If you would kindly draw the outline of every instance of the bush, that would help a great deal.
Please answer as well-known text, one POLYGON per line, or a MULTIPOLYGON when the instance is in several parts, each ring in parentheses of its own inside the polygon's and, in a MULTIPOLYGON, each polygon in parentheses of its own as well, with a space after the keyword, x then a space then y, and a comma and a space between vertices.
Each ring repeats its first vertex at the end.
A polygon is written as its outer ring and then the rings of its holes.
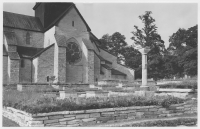
POLYGON ((170 97, 168 98, 163 100, 161 104, 163 107, 167 108, 172 104, 177 104, 185 102, 183 101, 185 100, 180 98, 174 97, 170 97))
POLYGON ((185 100, 174 97, 168 96, 163 97, 157 96, 150 98, 141 97, 135 96, 120 96, 116 97, 100 98, 80 98, 76 99, 72 98, 68 99, 60 100, 53 97, 44 96, 45 90, 43 90, 43 92, 30 91, 26 91, 20 92, 19 91, 7 88, 4 88, 3 97, 3 106, 7 107, 11 107, 25 111, 31 113, 39 113, 56 111, 60 111, 69 110, 69 111, 74 110, 84 110, 93 109, 108 108, 119 107, 140 106, 163 105, 161 106, 165 107, 169 107, 170 104, 184 103, 182 102, 185 100))

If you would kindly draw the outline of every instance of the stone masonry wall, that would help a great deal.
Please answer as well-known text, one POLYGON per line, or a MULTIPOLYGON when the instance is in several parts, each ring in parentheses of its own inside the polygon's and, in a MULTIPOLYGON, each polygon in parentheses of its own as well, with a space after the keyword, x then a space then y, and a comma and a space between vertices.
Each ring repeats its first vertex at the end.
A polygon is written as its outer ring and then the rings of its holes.
POLYGON ((94 84, 95 79, 94 74, 94 51, 88 50, 88 83, 90 84, 94 84))
POLYGON ((89 110, 69 111, 63 111, 57 112, 43 113, 33 114, 27 113, 23 111, 17 110, 13 108, 8 107, 3 109, 3 116, 8 118, 16 122, 21 126, 43 127, 54 126, 54 127, 59 126, 67 127, 71 126, 83 126, 94 125, 100 123, 115 122, 119 122, 125 120, 129 120, 145 118, 149 119, 156 118, 170 117, 191 114, 196 114, 197 112, 197 107, 192 107, 194 106, 186 103, 182 103, 184 104, 176 104, 172 105, 168 108, 167 109, 160 106, 143 106, 125 107, 115 108, 93 109, 89 110))
POLYGON ((32 67, 32 61, 29 59, 23 59, 24 61, 24 67, 22 67, 20 66, 19 81, 22 82, 31 82, 32 76, 30 73, 32 73, 32 69, 31 71, 32 67))
POLYGON ((94 76, 95 82, 99 81, 100 79, 100 59, 96 56, 98 55, 94 54, 94 76))
POLYGON ((66 73, 67 75, 66 70, 66 48, 64 47, 59 47, 58 50, 59 48, 58 53, 58 82, 63 83, 67 82, 66 81, 66 73))
POLYGON ((35 72, 37 72, 37 82, 45 83, 49 83, 47 81, 47 76, 53 76, 54 74, 54 46, 51 46, 51 47, 42 53, 38 58, 38 66, 37 70, 39 70, 35 72))
POLYGON ((29 31, 18 29, 14 29, 5 27, 3 28, 5 32, 6 31, 14 32, 16 36, 17 44, 17 45, 21 46, 30 47, 43 48, 44 44, 43 46, 44 42, 44 34, 41 32, 39 32, 29 31), (31 33, 30 34, 30 44, 27 44, 26 41, 26 36, 27 32, 31 33))
POLYGON ((66 31, 64 32, 71 30, 71 31, 78 30, 79 32, 79 33, 83 31, 87 31, 86 25, 84 23, 74 8, 73 8, 59 21, 57 26, 63 31, 66 31), (72 26, 72 22, 74 22, 74 26, 72 26))
POLYGON ((15 84, 19 82, 19 60, 12 60, 8 59, 9 61, 8 65, 9 67, 8 71, 9 69, 9 83, 11 84, 15 84))
POLYGON ((9 81, 8 74, 8 56, 3 56, 3 84, 8 84, 8 79, 9 81))

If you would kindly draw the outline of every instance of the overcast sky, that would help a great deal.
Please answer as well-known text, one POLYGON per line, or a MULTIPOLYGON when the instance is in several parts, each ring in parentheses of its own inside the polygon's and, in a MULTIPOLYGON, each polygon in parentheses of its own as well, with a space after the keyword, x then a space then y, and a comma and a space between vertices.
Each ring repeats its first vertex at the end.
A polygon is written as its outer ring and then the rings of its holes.
MULTIPOLYGON (((166 48, 169 43, 168 41, 170 36, 174 33, 180 28, 184 28, 187 29, 197 24, 197 20, 198 4, 196 3, 75 3, 78 9, 90 27, 93 33, 99 38, 108 33, 110 35, 115 32, 119 32, 126 37, 126 42, 131 45, 134 41, 130 39, 132 35, 133 27, 135 24, 141 28, 143 23, 139 20, 138 16, 143 14, 147 11, 152 11, 152 17, 156 20, 156 24, 158 28, 158 32, 161 36, 165 42, 166 48)), ((32 2, 32 3, 3 3, 3 10, 5 11, 34 16, 33 6, 36 4, 32 2)))

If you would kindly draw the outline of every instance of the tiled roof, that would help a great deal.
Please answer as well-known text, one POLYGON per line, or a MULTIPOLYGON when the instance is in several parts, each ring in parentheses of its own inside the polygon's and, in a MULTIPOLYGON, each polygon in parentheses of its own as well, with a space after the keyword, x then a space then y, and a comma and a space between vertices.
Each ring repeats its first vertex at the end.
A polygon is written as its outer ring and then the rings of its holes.
POLYGON ((126 77, 126 74, 119 71, 115 69, 112 69, 111 72, 112 75, 125 75, 126 77))
POLYGON ((44 49, 45 48, 37 48, 29 47, 17 46, 17 51, 20 57, 26 58, 30 58, 44 49))
POLYGON ((11 60, 19 60, 20 58, 17 52, 8 52, 8 56, 9 56, 11 60))
POLYGON ((113 63, 109 61, 102 57, 103 56, 97 55, 101 61, 105 61, 107 63, 111 64, 113 63))
POLYGON ((4 31, 5 38, 6 38, 8 46, 9 45, 17 45, 17 42, 16 37, 14 32, 12 32, 4 31))
POLYGON ((111 67, 110 66, 105 64, 101 64, 101 66, 109 70, 113 68, 111 67))
POLYGON ((7 56, 8 54, 8 53, 4 44, 3 45, 3 56, 7 56))
POLYGON ((44 52, 56 44, 51 44, 51 45, 38 52, 38 53, 31 57, 33 58, 33 59, 38 57, 39 56, 44 52))
POLYGON ((86 39, 83 38, 82 40, 86 46, 88 50, 89 49, 94 50, 94 48, 90 40, 86 39))
POLYGON ((22 29, 36 31, 42 31, 43 29, 42 25, 40 21, 37 17, 29 16, 26 15, 18 14, 7 12, 4 11, 3 14, 3 26, 8 27, 10 27, 22 29))
POLYGON ((65 36, 64 35, 60 35, 56 34, 54 35, 58 45, 59 46, 61 47, 66 46, 66 41, 67 43, 65 36))

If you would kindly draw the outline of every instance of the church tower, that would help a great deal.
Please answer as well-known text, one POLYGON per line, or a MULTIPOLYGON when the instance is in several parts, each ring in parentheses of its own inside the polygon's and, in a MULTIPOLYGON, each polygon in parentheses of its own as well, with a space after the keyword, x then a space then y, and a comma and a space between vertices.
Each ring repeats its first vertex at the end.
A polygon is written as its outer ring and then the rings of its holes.
POLYGON ((61 3, 36 3, 36 4, 33 8, 33 9, 35 12, 35 17, 38 17, 40 20, 43 26, 44 30, 45 31, 49 29, 54 23, 55 25, 55 21, 57 21, 61 15, 63 15, 66 11, 68 9, 72 6, 74 6, 74 3, 63 3, 59 2, 61 3))

